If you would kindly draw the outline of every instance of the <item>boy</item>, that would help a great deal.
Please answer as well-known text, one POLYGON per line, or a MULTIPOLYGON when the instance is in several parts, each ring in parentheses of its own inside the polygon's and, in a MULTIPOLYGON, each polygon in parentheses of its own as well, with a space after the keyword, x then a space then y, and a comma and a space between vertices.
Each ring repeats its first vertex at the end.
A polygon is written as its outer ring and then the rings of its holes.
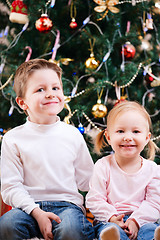
POLYGON ((3 138, 2 147, 1 170, 2 168, 2 197, 5 203, 15 208, 3 215, 0 219, 0 240, 4 240, 27 239, 35 237, 42 237, 47 240, 51 239, 58 240, 86 240, 90 240, 94 238, 94 232, 92 227, 83 214, 83 197, 77 190, 88 191, 88 182, 92 172, 93 167, 93 163, 83 137, 77 129, 72 126, 60 121, 57 114, 62 111, 64 104, 64 98, 61 77, 61 69, 55 64, 43 59, 35 59, 24 63, 18 68, 15 75, 14 88, 17 96, 16 101, 20 108, 24 110, 28 116, 26 123, 7 132, 3 138))

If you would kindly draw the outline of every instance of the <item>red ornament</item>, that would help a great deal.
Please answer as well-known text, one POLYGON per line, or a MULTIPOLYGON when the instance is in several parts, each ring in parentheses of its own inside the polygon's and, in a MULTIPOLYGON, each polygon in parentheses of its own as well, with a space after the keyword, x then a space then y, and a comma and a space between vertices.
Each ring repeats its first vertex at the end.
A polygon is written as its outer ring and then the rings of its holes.
POLYGON ((126 96, 121 96, 120 99, 117 99, 114 105, 115 106, 120 103, 126 101, 126 96))
POLYGON ((148 74, 145 76, 145 81, 148 85, 152 84, 150 83, 153 82, 154 78, 153 80, 153 77, 148 74))
POLYGON ((11 8, 11 12, 9 17, 10 21, 14 23, 25 24, 28 22, 29 22, 29 20, 27 14, 27 7, 23 2, 22 0, 16 0, 12 2, 11 8))
POLYGON ((121 50, 121 54, 124 54, 125 59, 130 60, 131 58, 132 60, 135 55, 136 51, 136 50, 134 46, 129 42, 127 42, 124 44, 124 48, 121 50))
POLYGON ((45 33, 49 32, 52 28, 53 25, 51 20, 49 18, 47 14, 43 14, 42 13, 41 18, 38 19, 35 24, 36 29, 40 31, 41 32, 45 33))
POLYGON ((152 82, 154 80, 153 77, 149 76, 149 81, 152 82))
POLYGON ((71 27, 69 28, 75 29, 77 26, 77 24, 74 18, 72 18, 72 20, 69 26, 71 27))

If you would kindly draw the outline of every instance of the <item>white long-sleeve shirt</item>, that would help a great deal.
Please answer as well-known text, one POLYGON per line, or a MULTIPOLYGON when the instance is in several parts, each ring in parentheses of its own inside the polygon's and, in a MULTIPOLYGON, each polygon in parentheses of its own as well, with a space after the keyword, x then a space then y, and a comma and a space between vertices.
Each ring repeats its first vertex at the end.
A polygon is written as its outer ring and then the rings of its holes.
POLYGON ((27 121, 26 123, 9 131, 4 135, 2 143, 1 168, 1 191, 2 197, 5 203, 15 208, 20 208, 29 214, 37 206, 36 201, 66 201, 71 202, 81 207, 83 203, 83 197, 77 190, 88 191, 89 185, 89 180, 91 176, 93 168, 93 163, 84 139, 79 130, 72 126, 58 120, 56 123, 49 125, 41 125, 27 121))
POLYGON ((142 167, 135 173, 129 174, 123 171, 118 165, 115 159, 114 154, 112 154, 97 161, 94 168, 93 175, 90 181, 90 189, 86 197, 86 205, 97 219, 101 221, 108 221, 112 215, 118 215, 123 213, 127 214, 131 214, 129 218, 133 218, 136 220, 140 227, 146 223, 155 222, 160 218, 160 167, 154 162, 144 159, 142 167))

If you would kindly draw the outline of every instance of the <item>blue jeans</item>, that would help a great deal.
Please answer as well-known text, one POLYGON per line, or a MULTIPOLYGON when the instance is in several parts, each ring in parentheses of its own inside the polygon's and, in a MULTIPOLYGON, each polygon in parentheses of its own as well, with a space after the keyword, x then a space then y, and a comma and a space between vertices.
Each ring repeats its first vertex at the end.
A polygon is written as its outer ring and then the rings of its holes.
MULTIPOLYGON (((154 232, 157 226, 159 226, 159 224, 157 223, 149 223, 144 225, 139 229, 138 233, 137 240, 153 240, 154 238, 154 232)), ((123 240, 129 240, 128 236, 127 235, 122 228, 117 225, 117 224, 109 222, 101 222, 99 221, 95 226, 95 233, 98 239, 100 240, 100 237, 99 237, 102 230, 106 228, 114 225, 115 226, 118 228, 120 235, 120 239, 123 240)), ((124 218, 124 223, 129 217, 129 215, 126 215, 124 218)))
MULTIPOLYGON (((54 240, 93 240, 95 236, 94 229, 91 224, 86 218, 83 213, 80 207, 68 202, 58 202, 44 201, 39 203, 41 209, 47 212, 52 212, 60 217, 61 221, 59 224, 53 220, 52 222, 53 230, 54 240)), ((32 216, 24 212, 20 209, 12 209, 0 218, 0 240, 18 240, 34 238, 34 237, 43 238, 41 234, 40 230, 36 221, 32 216)))

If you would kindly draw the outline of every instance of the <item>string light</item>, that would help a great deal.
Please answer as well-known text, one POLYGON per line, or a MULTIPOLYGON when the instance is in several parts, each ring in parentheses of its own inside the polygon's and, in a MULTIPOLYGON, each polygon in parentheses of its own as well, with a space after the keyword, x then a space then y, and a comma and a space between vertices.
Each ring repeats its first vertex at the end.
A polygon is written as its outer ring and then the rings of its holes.
POLYGON ((103 131, 95 125, 87 115, 83 112, 82 113, 83 115, 86 119, 91 125, 93 127, 100 132, 103 131))
POLYGON ((13 74, 9 77, 9 79, 0 87, 0 91, 1 90, 7 86, 5 85, 9 85, 7 84, 12 80, 13 74))
MULTIPOLYGON (((118 87, 123 88, 130 86, 136 78, 142 66, 142 63, 140 63, 138 67, 137 71, 128 83, 120 86, 118 87)), ((115 87, 115 84, 107 80, 105 82, 109 84, 114 87, 115 87)))
MULTIPOLYGON (((127 3, 131 3, 132 5, 133 1, 134 0, 123 0, 125 1, 121 1, 116 5, 127 3)), ((137 3, 141 3, 149 1, 147 0, 135 0, 135 4, 137 3)))
POLYGON ((160 139, 160 135, 158 135, 158 136, 151 139, 152 141, 156 141, 156 140, 160 139))

